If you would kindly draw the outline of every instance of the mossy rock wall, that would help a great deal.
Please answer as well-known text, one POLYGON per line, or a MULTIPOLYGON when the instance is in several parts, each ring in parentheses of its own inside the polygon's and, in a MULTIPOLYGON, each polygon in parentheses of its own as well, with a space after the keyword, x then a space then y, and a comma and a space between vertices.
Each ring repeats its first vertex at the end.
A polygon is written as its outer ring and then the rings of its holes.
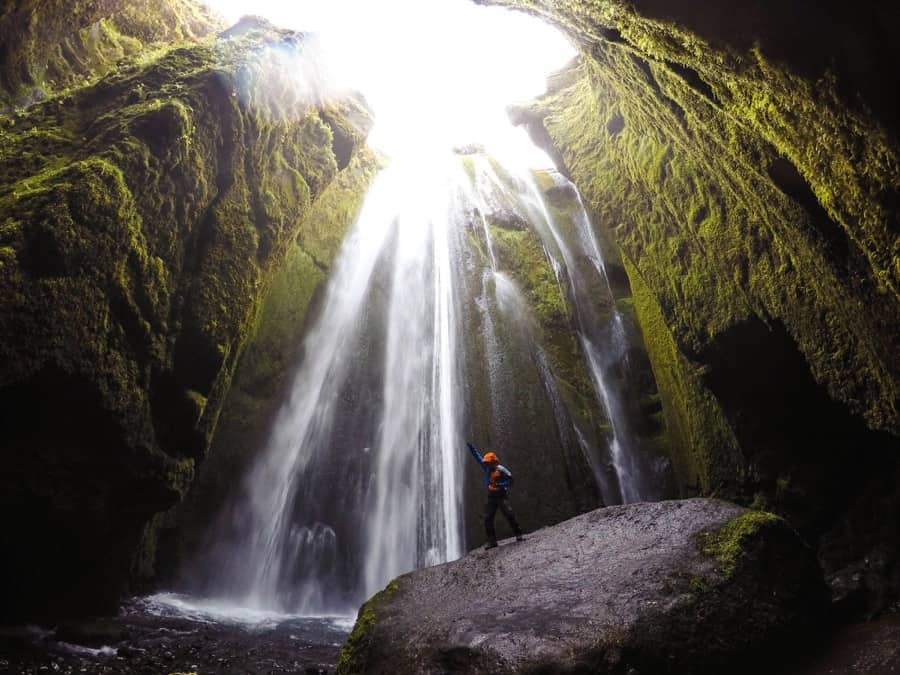
POLYGON ((294 241, 312 205, 359 147, 366 130, 353 131, 351 122, 368 120, 364 107, 350 98, 322 104, 296 74, 304 46, 299 35, 250 22, 217 40, 168 50, 148 64, 134 63, 88 86, 0 119, 0 389, 4 430, 2 488, 4 571, 2 578, 6 612, 75 605, 84 610, 112 599, 120 592, 145 521, 183 496, 207 450, 239 358, 256 323, 260 301, 294 241))
MULTIPOLYGON (((496 3, 530 11, 558 25, 575 39, 581 58, 551 80, 551 92, 539 102, 516 109, 515 116, 545 145, 584 194, 599 227, 608 229, 622 253, 658 386, 682 493, 717 494, 777 510, 813 538, 832 528, 851 503, 882 498, 867 492, 873 477, 895 470, 900 429, 900 351, 898 343, 900 273, 898 108, 894 89, 884 77, 897 66, 900 19, 892 3, 826 3, 811 10, 806 3, 784 2, 774 9, 744 0, 716 8, 695 0, 576 1, 502 0, 496 3)), ((897 560, 897 537, 890 538, 888 559, 897 560)))
POLYGON ((126 60, 148 60, 171 43, 195 41, 222 27, 218 19, 202 4, 193 0, 139 0, 128 2, 117 0, 9 0, 0 9, 0 111, 25 106, 67 89, 77 88, 117 68, 119 63, 126 60))

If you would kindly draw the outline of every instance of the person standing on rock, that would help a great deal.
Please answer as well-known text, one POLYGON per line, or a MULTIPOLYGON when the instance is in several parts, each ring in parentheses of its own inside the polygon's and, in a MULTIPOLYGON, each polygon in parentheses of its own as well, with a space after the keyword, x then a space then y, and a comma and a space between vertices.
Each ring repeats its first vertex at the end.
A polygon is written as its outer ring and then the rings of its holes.
POLYGON ((494 519, 498 508, 508 522, 518 541, 524 541, 523 533, 507 500, 508 489, 512 484, 512 475, 510 471, 499 463, 499 458, 494 452, 488 451, 482 456, 470 441, 466 446, 484 470, 487 490, 487 501, 484 511, 484 525, 488 540, 485 546, 487 550, 498 546, 494 523, 494 519))

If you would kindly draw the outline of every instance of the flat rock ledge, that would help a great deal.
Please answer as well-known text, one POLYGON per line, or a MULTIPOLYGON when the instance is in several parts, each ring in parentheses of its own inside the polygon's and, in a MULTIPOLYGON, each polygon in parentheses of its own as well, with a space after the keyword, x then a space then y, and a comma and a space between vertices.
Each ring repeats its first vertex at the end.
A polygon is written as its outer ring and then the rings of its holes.
POLYGON ((800 658, 825 613, 827 594, 813 553, 786 522, 776 516, 712 499, 694 499, 611 507, 590 512, 531 534, 525 543, 505 543, 499 549, 473 551, 460 560, 400 576, 362 606, 355 627, 341 654, 338 673, 619 673, 625 674, 754 672, 767 667, 783 667, 786 653, 800 658))

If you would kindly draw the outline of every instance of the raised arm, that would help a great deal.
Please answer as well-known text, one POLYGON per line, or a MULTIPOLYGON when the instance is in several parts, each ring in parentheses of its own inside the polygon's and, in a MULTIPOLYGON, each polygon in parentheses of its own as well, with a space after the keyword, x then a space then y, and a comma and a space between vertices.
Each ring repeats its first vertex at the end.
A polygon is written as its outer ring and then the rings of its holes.
POLYGON ((471 453, 480 464, 482 464, 482 456, 471 442, 467 442, 467 446, 471 453))

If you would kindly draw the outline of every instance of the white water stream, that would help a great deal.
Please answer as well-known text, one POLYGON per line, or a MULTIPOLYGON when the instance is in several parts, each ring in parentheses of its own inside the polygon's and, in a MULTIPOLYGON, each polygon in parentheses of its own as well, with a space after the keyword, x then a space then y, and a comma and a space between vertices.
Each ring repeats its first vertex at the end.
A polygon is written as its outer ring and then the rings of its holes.
POLYGON ((450 220, 461 211, 454 188, 464 177, 458 161, 450 161, 429 175, 392 166, 376 179, 334 266, 319 317, 304 342, 305 359, 294 377, 292 393, 280 412, 268 444, 232 506, 222 565, 212 577, 211 590, 251 606, 321 614, 347 611, 401 572, 458 557, 462 551, 458 466, 459 462, 457 330, 453 259, 457 259, 463 228, 450 220))

